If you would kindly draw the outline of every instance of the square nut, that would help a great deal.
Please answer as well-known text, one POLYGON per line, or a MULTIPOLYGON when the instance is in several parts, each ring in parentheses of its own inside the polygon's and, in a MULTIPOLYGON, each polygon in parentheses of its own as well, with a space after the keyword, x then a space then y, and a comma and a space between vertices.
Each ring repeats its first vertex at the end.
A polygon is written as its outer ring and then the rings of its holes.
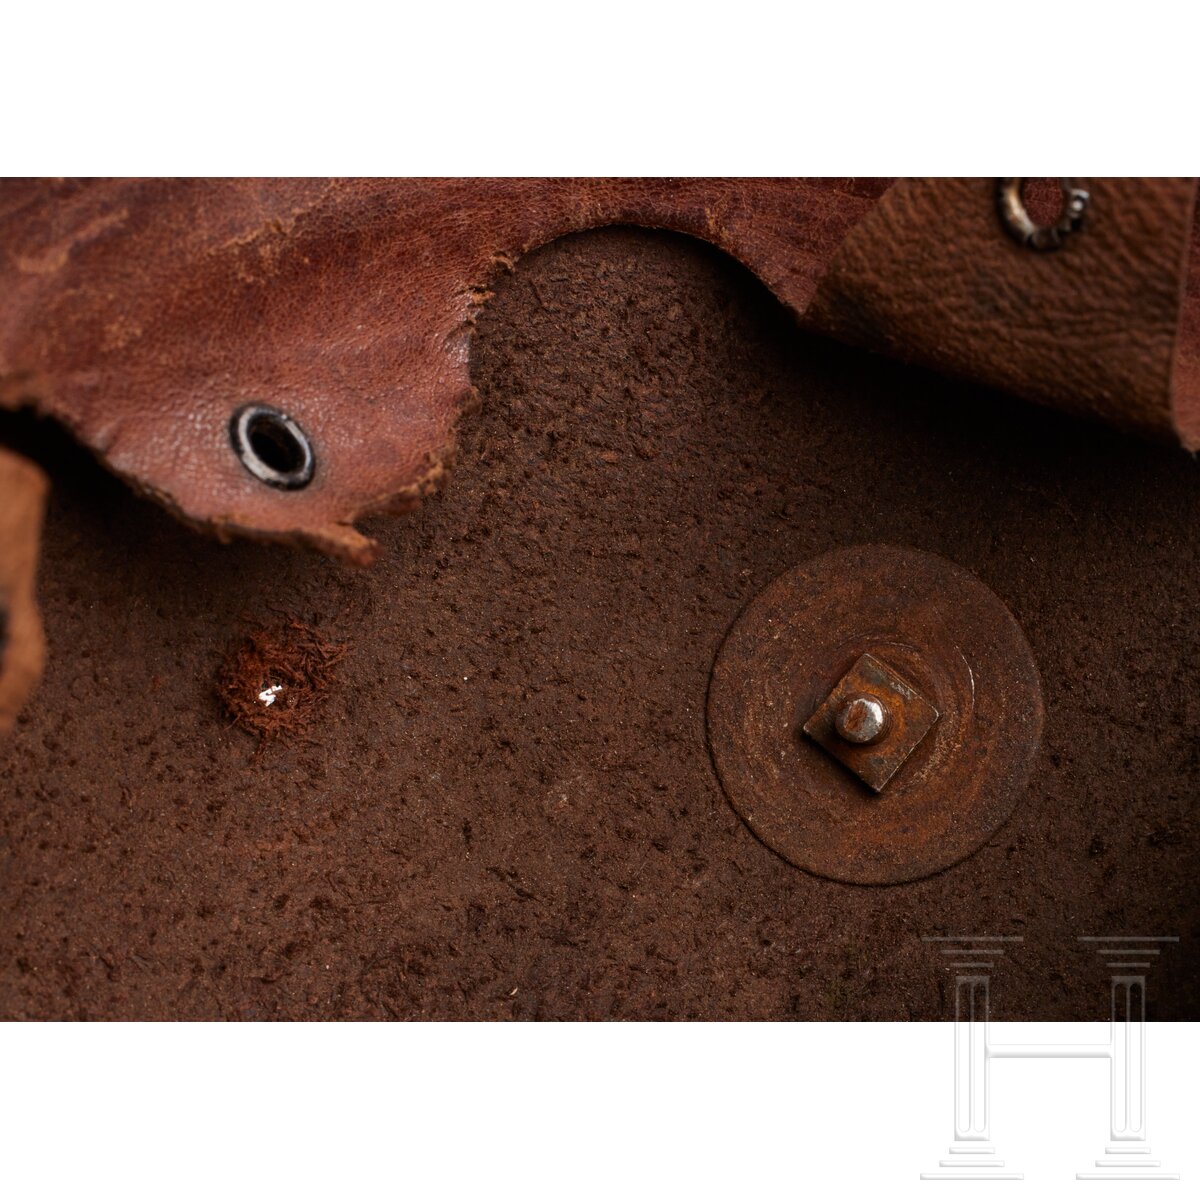
POLYGON ((864 654, 844 675, 803 727, 805 733, 856 775, 876 793, 880 792, 937 721, 940 713, 903 678, 871 654, 864 654))

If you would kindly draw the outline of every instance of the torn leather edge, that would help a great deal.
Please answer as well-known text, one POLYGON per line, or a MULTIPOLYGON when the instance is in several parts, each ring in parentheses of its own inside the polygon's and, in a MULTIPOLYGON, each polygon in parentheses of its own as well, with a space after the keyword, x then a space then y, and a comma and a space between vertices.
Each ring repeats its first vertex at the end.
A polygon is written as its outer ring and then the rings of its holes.
MULTIPOLYGON (((501 205, 546 191, 560 208, 515 206, 519 217, 484 233, 467 258, 504 265, 565 234, 617 223, 674 230, 712 244, 749 268, 809 329, 913 364, 1075 412, 1087 412, 1128 428, 1173 437, 1193 449, 1200 438, 1200 369, 1195 399, 1180 346, 1188 241, 1195 205, 1195 181, 1096 180, 1101 189, 1121 189, 1135 212, 1143 200, 1160 220, 1141 221, 1141 240, 1124 232, 1137 226, 1110 220, 1116 209, 1100 201, 1079 238, 1053 255, 1038 255, 1014 244, 999 225, 991 195, 995 180, 900 180, 863 210, 826 261, 809 260, 799 272, 790 233, 804 225, 783 215, 790 205, 768 209, 766 199, 792 181, 672 181, 628 180, 602 181, 512 181, 451 181, 444 203, 426 180, 402 182, 449 208, 452 194, 494 186, 501 205), (1083 339, 1065 366, 1045 354, 1058 350, 1056 331, 1036 315, 1047 302, 1085 330, 1089 319, 1141 320, 1146 327, 1123 332, 1123 351, 1106 359, 1083 339), (1150 316, 1135 303, 1118 313, 1104 284, 1106 264, 1147 256, 1153 257, 1150 316)), ((408 511, 441 485, 453 460, 458 428, 472 394, 466 371, 471 325, 491 283, 469 268, 454 278, 454 294, 467 300, 454 322, 440 331, 445 359, 441 394, 429 397, 427 409, 445 414, 435 443, 427 440, 419 462, 374 495, 359 493, 312 511, 257 501, 244 513, 234 503, 201 511, 170 491, 171 475, 152 480, 139 473, 139 462, 77 422, 48 377, 44 388, 0 398, 7 406, 27 402, 71 429, 117 475, 191 526, 226 542, 235 536, 303 544, 355 564, 367 564, 378 548, 353 525, 364 516, 408 511)), ((337 189, 308 181, 318 191, 273 229, 290 235, 319 204, 336 202, 337 189)), ((119 233, 112 219, 85 222, 78 245, 119 233)), ((438 243, 435 229, 409 231, 438 243)), ((77 243, 55 250, 65 263, 77 243)), ((446 260, 466 265, 447 249, 446 260)))

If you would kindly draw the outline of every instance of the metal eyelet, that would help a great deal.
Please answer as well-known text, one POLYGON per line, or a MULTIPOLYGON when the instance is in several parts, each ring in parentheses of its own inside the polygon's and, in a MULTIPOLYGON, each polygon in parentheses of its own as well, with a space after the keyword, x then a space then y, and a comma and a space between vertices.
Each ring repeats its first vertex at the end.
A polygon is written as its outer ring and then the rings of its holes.
POLYGON ((1048 251, 1059 249, 1069 235, 1080 230, 1090 199, 1090 193, 1073 180, 1064 178, 1059 180, 1063 195, 1063 208, 1058 220, 1052 225, 1044 226, 1036 224, 1029 215, 1024 203, 1022 192, 1025 178, 1002 178, 997 180, 996 199, 1000 218, 1007 232, 1022 245, 1037 251, 1048 251))
POLYGON ((267 405, 251 404, 238 409, 231 418, 229 428, 233 449, 249 472, 267 485, 281 489, 294 490, 306 487, 312 480, 315 464, 314 454, 307 435, 293 419, 281 411, 267 405))

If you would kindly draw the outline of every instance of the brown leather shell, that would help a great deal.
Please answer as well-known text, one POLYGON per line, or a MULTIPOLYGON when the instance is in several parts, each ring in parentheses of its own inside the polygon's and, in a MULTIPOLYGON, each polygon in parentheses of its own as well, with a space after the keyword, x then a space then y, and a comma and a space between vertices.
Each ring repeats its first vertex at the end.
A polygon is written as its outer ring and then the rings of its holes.
POLYGON ((1191 450, 1200 446, 1199 377, 1181 377, 1172 391, 1172 371, 1180 327, 1185 273, 1196 198, 1194 179, 1103 179, 1086 181, 1091 198, 1082 227, 1053 252, 1037 252, 1000 233, 993 179, 911 179, 898 182, 841 246, 823 277, 806 320, 834 337, 953 375, 975 380, 1072 412, 1096 416, 1123 428, 1174 438, 1191 450))
POLYGON ((41 675, 44 659, 44 637, 35 598, 35 581, 41 525, 47 489, 46 478, 38 467, 16 455, 0 449, 0 733, 8 730, 28 695, 41 675))
POLYGON ((407 509, 440 481, 452 456, 455 423, 472 401, 468 369, 469 330, 491 279, 528 249, 571 231, 619 223, 676 230, 710 242, 747 265, 781 301, 815 328, 898 356, 1145 429, 1197 440, 1186 404, 1172 408, 1170 378, 1192 191, 1185 181, 1098 181, 1087 228, 1057 253, 1040 255, 1016 246, 1000 230, 988 180, 905 181, 872 210, 886 183, 867 180, 154 180, 0 183, 0 405, 32 404, 63 422, 115 471, 189 522, 223 538, 236 534, 303 542, 352 561, 368 562, 375 548, 352 524, 366 513, 407 509), (246 471, 230 447, 230 414, 255 401, 280 408, 297 420, 315 446, 316 475, 303 491, 271 489, 246 471))

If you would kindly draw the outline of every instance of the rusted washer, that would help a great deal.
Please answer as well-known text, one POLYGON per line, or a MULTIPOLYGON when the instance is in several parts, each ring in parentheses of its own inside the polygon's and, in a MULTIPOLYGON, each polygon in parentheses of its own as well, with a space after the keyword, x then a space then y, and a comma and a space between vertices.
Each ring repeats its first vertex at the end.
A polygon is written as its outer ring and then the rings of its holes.
POLYGON ((721 783, 734 808, 765 843, 797 866, 832 879, 857 883, 891 884, 918 879, 955 864, 979 847, 1006 821, 1022 793, 1040 742, 1043 714, 1040 681, 1030 648, 1014 618, 999 599, 971 574, 942 558, 915 550, 875 545, 833 551, 785 573, 753 599, 729 631, 714 664, 708 699, 709 740, 721 783), (865 653, 905 680, 937 710, 938 718, 878 794, 802 730, 842 679, 865 653))

